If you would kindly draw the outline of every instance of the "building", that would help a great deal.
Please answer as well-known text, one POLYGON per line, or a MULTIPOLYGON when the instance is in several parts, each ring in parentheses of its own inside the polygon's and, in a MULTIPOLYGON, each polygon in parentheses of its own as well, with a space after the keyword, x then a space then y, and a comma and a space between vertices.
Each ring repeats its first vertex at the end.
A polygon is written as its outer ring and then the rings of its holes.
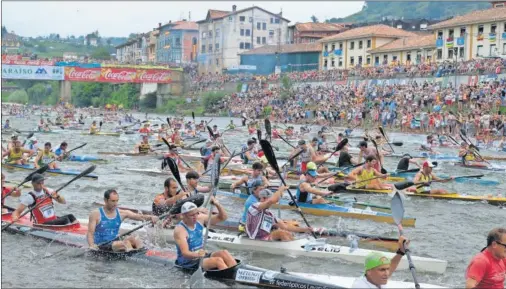
POLYGON ((322 38, 340 33, 349 29, 350 24, 340 23, 320 23, 308 22, 306 23, 297 23, 288 27, 288 36, 290 44, 307 43, 312 43, 322 38))
MULTIPOLYGON (((256 74, 266 75, 281 71, 282 72, 286 72, 312 70, 318 69, 319 63, 319 58, 321 50, 321 43, 300 43, 302 44, 267 45, 244 52, 240 54, 240 65, 238 69, 245 68, 250 72, 256 74)), ((229 72, 237 69, 236 67, 229 67, 229 72)))
MULTIPOLYGON (((365 66, 374 64, 372 57, 369 51, 401 38, 417 36, 415 33, 410 32, 380 24, 352 29, 346 31, 336 35, 327 37, 318 41, 322 44, 322 69, 347 69, 359 65, 365 66)), ((390 61, 390 58, 385 61, 390 61)))
POLYGON ((99 35, 98 37, 98 32, 94 32, 89 34, 84 38, 84 45, 87 45, 97 47, 98 45, 99 35))
POLYGON ((231 11, 209 10, 205 19, 197 22, 199 30, 199 53, 198 60, 200 73, 221 73, 223 69, 240 66, 240 54, 248 50, 257 48, 266 45, 280 45, 288 42, 288 24, 290 21, 282 16, 282 13, 276 14, 259 7, 254 6, 238 10, 234 4, 231 11))
POLYGON ((151 63, 155 63, 156 61, 157 44, 158 40, 159 32, 158 28, 154 28, 153 31, 149 32, 149 36, 148 53, 148 62, 151 63))
POLYGON ((15 34, 12 30, 11 33, 8 33, 2 34, 1 39, 1 45, 2 51, 9 52, 7 51, 12 50, 17 51, 20 46, 21 46, 21 41, 20 37, 15 34))
POLYGON ((178 65, 182 63, 188 63, 196 60, 198 40, 198 27, 196 22, 183 20, 174 22, 170 21, 164 25, 159 24, 159 33, 157 41, 156 60, 158 64, 174 64, 178 65))
POLYGON ((368 50, 368 52, 371 56, 374 65, 381 65, 393 63, 408 64, 416 64, 430 62, 434 61, 434 55, 435 51, 434 38, 432 34, 427 34, 421 35, 400 38, 378 47, 368 50))
POLYGON ((400 29, 413 32, 418 31, 427 31, 427 28, 431 25, 447 20, 448 19, 427 19, 423 18, 419 19, 403 19, 405 18, 397 19, 392 19, 384 17, 382 21, 372 22, 355 23, 350 25, 351 28, 355 28, 374 25, 380 25, 380 24, 400 29))
POLYGON ((434 44, 436 51, 436 61, 453 60, 468 60, 478 57, 506 57, 506 1, 497 1, 492 3, 492 8, 476 11, 435 24, 428 27, 434 34, 434 44))
POLYGON ((76 52, 64 52, 63 55, 63 59, 66 60, 77 60, 79 58, 76 52))
POLYGON ((139 64, 146 63, 148 59, 148 47, 149 37, 148 33, 142 33, 144 34, 139 34, 135 37, 130 39, 126 42, 115 47, 116 49, 116 59, 122 63, 131 64, 139 64))

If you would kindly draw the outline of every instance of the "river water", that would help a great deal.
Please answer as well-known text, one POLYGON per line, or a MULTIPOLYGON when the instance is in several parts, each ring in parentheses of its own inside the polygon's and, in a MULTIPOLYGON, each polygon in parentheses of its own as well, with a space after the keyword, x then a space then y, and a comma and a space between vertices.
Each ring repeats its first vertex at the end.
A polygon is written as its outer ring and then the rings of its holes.
MULTIPOLYGON (((27 237, 2 232, 2 287, 49 287, 53 288, 70 287, 140 287, 144 288, 177 287, 187 287, 188 275, 174 268, 124 261, 113 262, 82 255, 80 250, 27 237)), ((505 225, 506 211, 495 206, 479 203, 408 198, 405 203, 406 215, 417 218, 416 228, 405 228, 405 233, 411 240, 411 250, 413 255, 449 260, 445 274, 418 273, 418 281, 452 287, 463 287, 465 270, 471 258, 486 245, 486 235, 491 228, 505 225)), ((66 205, 55 205, 59 215, 71 213, 80 218, 87 218, 90 211, 95 208, 91 203, 102 200, 105 189, 116 188, 120 195, 120 204, 149 207, 155 195, 162 192, 165 176, 152 176, 128 172, 124 168, 159 168, 161 161, 154 158, 140 158, 116 156, 101 156, 110 160, 108 164, 98 164, 94 173, 100 176, 98 180, 81 179, 65 188, 61 193, 68 200, 66 205)), ((234 255, 246 263, 277 271, 282 265, 289 271, 359 277, 363 272, 363 266, 335 260, 296 258, 292 256, 277 256, 261 253, 234 251, 234 255)), ((140 138, 133 136, 109 137, 80 135, 78 131, 66 131, 60 134, 37 134, 39 144, 50 141, 55 149, 61 141, 67 141, 70 149, 86 141, 87 145, 75 154, 97 155, 97 151, 131 151, 140 138)), ((319 217, 306 215, 313 227, 337 228, 395 237, 399 233, 394 225, 334 217, 319 217)), ((488 178, 502 181, 499 186, 489 187, 466 183, 451 183, 434 185, 453 191, 470 194, 506 193, 504 173, 484 172, 488 178)), ((423 140, 423 136, 400 134, 395 134, 395 139, 405 141, 404 147, 395 147, 396 152, 414 152, 415 140, 423 140)), ((227 209, 230 219, 237 219, 242 210, 242 202, 228 199, 220 199, 227 209)), ((478 174, 482 172, 466 170, 443 163, 435 171, 453 175, 478 174)), ((27 130, 36 127, 37 116, 27 120, 10 117, 12 127, 27 130)), ((387 196, 371 195, 357 195, 358 200, 388 205, 390 200, 387 196)), ((246 135, 224 137, 229 149, 239 149, 241 143, 245 143, 246 135)), ((52 188, 57 188, 69 180, 68 176, 49 176, 46 185, 52 188)), ((26 171, 2 170, 10 180, 21 180, 27 175, 26 171)), ((82 170, 90 165, 86 163, 69 162, 60 164, 61 167, 82 170)), ((392 276, 393 280, 412 281, 409 271, 398 271, 392 276)), ((386 158, 385 168, 395 169, 397 158, 386 158)), ((215 118, 213 122, 222 128, 229 122, 229 118, 215 118)), ((207 280, 205 286, 217 288, 224 287, 223 283, 207 280)), ((300 219, 296 213, 282 210, 282 217, 300 219)), ((334 239, 330 242, 350 245, 344 240, 334 239)), ((107 131, 113 124, 104 124, 102 130, 107 131)), ((15 204, 16 200, 8 200, 6 204, 15 204)), ((236 119, 234 123, 239 124, 240 120, 236 119)), ((147 246, 156 246, 148 242, 147 246)), ((159 115, 163 119, 167 116, 159 115)))

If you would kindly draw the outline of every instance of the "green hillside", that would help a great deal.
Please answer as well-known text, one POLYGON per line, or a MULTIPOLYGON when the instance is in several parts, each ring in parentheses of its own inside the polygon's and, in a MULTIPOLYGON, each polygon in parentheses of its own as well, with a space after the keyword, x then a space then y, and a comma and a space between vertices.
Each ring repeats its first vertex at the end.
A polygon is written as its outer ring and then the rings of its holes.
POLYGON ((388 2, 384 1, 380 2, 372 1, 366 1, 362 10, 359 12, 343 18, 332 18, 326 21, 335 23, 340 22, 368 22, 381 21, 385 17, 393 17, 399 19, 403 17, 406 19, 415 19, 419 18, 432 19, 443 19, 453 16, 465 14, 475 10, 480 10, 490 8, 491 4, 488 2, 408 2, 401 1, 397 2, 388 2))

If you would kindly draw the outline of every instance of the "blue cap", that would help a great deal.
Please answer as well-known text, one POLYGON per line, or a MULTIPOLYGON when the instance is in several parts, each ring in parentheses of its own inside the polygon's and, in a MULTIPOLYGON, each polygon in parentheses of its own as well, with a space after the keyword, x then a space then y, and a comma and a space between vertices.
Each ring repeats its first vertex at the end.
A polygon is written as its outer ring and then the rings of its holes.
POLYGON ((314 170, 307 170, 306 173, 307 174, 313 177, 317 177, 318 175, 318 173, 314 170))

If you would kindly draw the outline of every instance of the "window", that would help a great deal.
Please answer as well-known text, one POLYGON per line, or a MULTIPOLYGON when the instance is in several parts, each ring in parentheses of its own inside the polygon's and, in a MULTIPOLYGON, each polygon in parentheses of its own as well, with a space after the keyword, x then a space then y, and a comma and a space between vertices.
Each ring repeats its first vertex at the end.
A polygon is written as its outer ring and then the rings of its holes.
POLYGON ((269 38, 273 38, 274 34, 274 30, 269 30, 269 38))
POLYGON ((243 49, 244 49, 244 43, 242 42, 240 42, 240 47, 238 48, 243 49))
POLYGON ((231 16, 228 17, 230 23, 231 22, 233 21, 233 17, 231 16))
POLYGON ((332 44, 332 50, 330 51, 335 51, 335 44, 332 44))
POLYGON ((251 36, 251 30, 250 29, 246 29, 245 34, 247 36, 251 36))
POLYGON ((216 42, 215 47, 215 51, 218 52, 220 47, 218 42, 217 44, 216 42))
POLYGON ((506 32, 506 22, 504 23, 503 32, 506 32))
POLYGON ((220 30, 218 27, 215 31, 215 36, 216 38, 220 36, 220 30))
POLYGON ((439 39, 442 39, 443 37, 443 32, 444 31, 440 30, 436 33, 438 33, 437 36, 438 34, 437 38, 439 39))
POLYGON ((340 57, 338 62, 338 66, 340 67, 344 66, 343 65, 342 57, 340 57))
POLYGON ((357 48, 362 49, 363 47, 363 41, 359 41, 359 45, 358 43, 359 47, 357 48))
POLYGON ((503 55, 506 55, 506 43, 503 43, 503 55))
POLYGON ((251 43, 247 42, 245 44, 245 49, 251 49, 251 43))
POLYGON ((273 24, 274 22, 274 18, 271 17, 270 19, 270 23, 273 24))
POLYGON ((397 27, 398 29, 402 29, 402 25, 400 24, 398 24, 397 27))
POLYGON ((328 61, 326 58, 324 61, 324 67, 327 67, 328 65, 328 61))
POLYGON ((212 44, 209 44, 209 46, 208 51, 211 52, 212 52, 213 48, 212 44))
POLYGON ((464 37, 466 33, 466 27, 461 27, 460 30, 460 37, 464 37))
POLYGON ((437 52, 437 58, 438 60, 442 59, 442 49, 438 49, 437 52))
POLYGON ((478 45, 477 48, 477 56, 483 56, 483 45, 478 45))
POLYGON ((409 52, 406 56, 407 63, 408 62, 412 61, 411 60, 411 55, 409 52))
POLYGON ((342 50, 343 48, 343 44, 341 41, 339 44, 339 49, 342 50))
POLYGON ((331 60, 331 67, 335 67, 335 60, 333 57, 331 60))
POLYGON ((449 29, 449 38, 453 38, 454 34, 454 29, 449 29))
POLYGON ((219 66, 219 58, 216 58, 216 66, 219 66))
POLYGON ((359 56, 358 59, 358 64, 361 65, 362 63, 362 56, 359 56))
POLYGON ((239 19, 240 22, 245 22, 245 16, 240 16, 239 19))
POLYGON ((497 27, 497 25, 495 24, 491 24, 491 29, 490 33, 496 33, 497 27))
POLYGON ((383 57, 383 64, 388 64, 388 55, 385 54, 383 57))
POLYGON ((244 29, 240 29, 240 36, 244 36, 244 29))
POLYGON ((354 48, 354 41, 350 42, 350 50, 353 50, 354 48))
POLYGON ((180 38, 175 38, 175 44, 176 46, 180 46, 181 44, 180 38))
POLYGON ((397 61, 397 56, 393 56, 392 60, 393 62, 397 61))
POLYGON ((263 22, 262 25, 262 30, 268 30, 266 28, 266 24, 268 23, 263 22))
POLYGON ((371 64, 371 57, 369 56, 367 56, 366 60, 366 64, 369 65, 371 64))
POLYGON ((328 45, 325 45, 324 47, 324 51, 328 51, 328 45))
POLYGON ((371 39, 367 40, 367 48, 371 48, 371 40, 369 40, 371 39))
POLYGON ((420 30, 426 30, 427 28, 427 23, 421 23, 420 26, 420 30))
POLYGON ((379 56, 376 56, 375 59, 375 64, 379 64, 379 56))
POLYGON ((279 24, 280 23, 280 19, 279 18, 275 18, 275 21, 273 21, 277 24, 279 24))
POLYGON ((249 23, 253 23, 253 17, 249 17, 249 23))
POLYGON ((448 57, 449 59, 453 59, 454 55, 454 51, 453 48, 449 48, 448 51, 448 57))
POLYGON ((262 44, 266 44, 266 37, 262 37, 262 44))
POLYGON ((257 30, 261 30, 261 27, 262 23, 261 22, 257 22, 257 30))
POLYGON ((205 39, 206 37, 206 32, 202 32, 202 39, 205 39))
POLYGON ((259 44, 261 44, 261 37, 257 37, 256 43, 259 44))
POLYGON ((460 47, 459 50, 459 58, 464 58, 464 54, 465 52, 464 47, 460 47))
POLYGON ((353 66, 354 64, 354 58, 352 55, 350 58, 350 65, 353 66))
POLYGON ((208 32, 208 37, 211 38, 212 38, 213 34, 212 35, 212 30, 208 32))
POLYGON ((496 52, 496 44, 491 44, 490 47, 489 56, 495 56, 496 52))
POLYGON ((206 51, 205 47, 206 48, 205 44, 204 43, 201 48, 201 53, 205 53, 206 51))
POLYGON ((484 25, 479 25, 478 28, 478 34, 483 34, 484 30, 484 25))

